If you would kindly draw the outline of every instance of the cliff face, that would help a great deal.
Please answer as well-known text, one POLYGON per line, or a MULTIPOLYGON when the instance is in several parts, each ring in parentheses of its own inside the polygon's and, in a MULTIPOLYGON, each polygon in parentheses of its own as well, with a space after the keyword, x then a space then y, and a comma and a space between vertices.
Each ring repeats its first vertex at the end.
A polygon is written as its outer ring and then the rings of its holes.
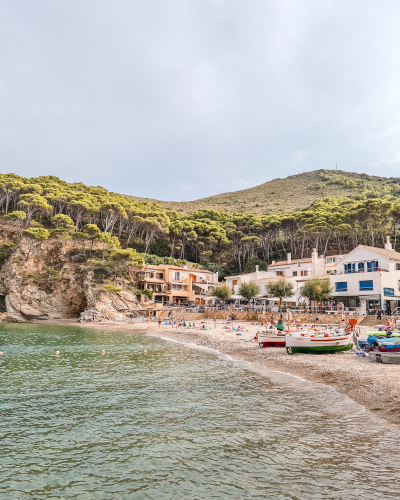
POLYGON ((86 309, 92 315, 120 320, 125 319, 131 309, 138 306, 137 298, 128 288, 129 282, 123 279, 117 279, 115 286, 124 289, 120 292, 107 291, 102 284, 96 283, 93 279, 93 269, 85 262, 73 262, 70 253, 71 248, 58 242, 46 242, 32 251, 25 242, 20 243, 2 265, 0 273, 0 310, 3 321, 10 321, 23 322, 35 319, 51 319, 76 318, 86 309))

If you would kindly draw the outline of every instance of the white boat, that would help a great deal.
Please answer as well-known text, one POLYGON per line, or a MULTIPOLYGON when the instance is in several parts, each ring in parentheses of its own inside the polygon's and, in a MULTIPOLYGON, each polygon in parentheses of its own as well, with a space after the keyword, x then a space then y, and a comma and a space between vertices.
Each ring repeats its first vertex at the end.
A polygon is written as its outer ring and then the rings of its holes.
POLYGON ((348 333, 334 332, 319 332, 309 331, 307 332, 297 332, 286 336, 286 349, 288 354, 303 353, 317 354, 318 353, 330 353, 350 350, 353 346, 353 332, 348 333))

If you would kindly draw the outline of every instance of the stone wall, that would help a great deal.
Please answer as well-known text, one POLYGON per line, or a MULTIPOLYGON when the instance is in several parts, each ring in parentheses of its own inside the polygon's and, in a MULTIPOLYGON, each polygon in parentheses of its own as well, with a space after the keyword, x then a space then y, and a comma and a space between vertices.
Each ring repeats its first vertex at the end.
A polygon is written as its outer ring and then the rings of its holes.
MULTIPOLYGON (((318 316, 318 322, 324 324, 341 324, 341 314, 321 314, 299 313, 295 313, 292 317, 292 322, 311 323, 315 323, 318 316)), ((259 312, 249 311, 233 311, 235 320, 254 321, 261 319, 264 321, 270 321, 271 317, 276 321, 280 318, 280 313, 272 313, 260 314, 259 312)), ((231 311, 207 311, 204 315, 205 318, 213 319, 215 316, 218 320, 225 319, 231 314, 231 311)), ((346 323, 350 318, 357 319, 357 323, 361 322, 364 316, 346 315, 346 323)), ((284 323, 286 323, 286 313, 282 313, 284 323)))

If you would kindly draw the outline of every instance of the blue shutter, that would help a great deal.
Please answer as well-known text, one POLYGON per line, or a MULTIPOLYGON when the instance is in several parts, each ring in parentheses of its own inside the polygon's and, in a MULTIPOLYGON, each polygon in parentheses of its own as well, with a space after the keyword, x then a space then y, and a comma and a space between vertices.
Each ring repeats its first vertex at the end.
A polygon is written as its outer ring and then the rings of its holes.
POLYGON ((347 282, 338 282, 336 283, 335 284, 335 291, 338 292, 343 292, 347 291, 347 282))
POLYGON ((363 281, 360 281, 359 284, 359 290, 362 291, 372 291, 373 289, 373 280, 367 280, 363 281))

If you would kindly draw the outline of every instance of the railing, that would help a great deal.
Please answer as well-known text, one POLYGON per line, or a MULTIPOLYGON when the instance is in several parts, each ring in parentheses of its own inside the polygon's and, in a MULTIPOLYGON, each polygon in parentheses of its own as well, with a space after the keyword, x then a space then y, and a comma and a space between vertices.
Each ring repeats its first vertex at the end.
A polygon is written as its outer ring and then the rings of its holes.
POLYGON ((342 272, 337 272, 336 275, 351 274, 365 273, 378 272, 390 272, 390 270, 386 268, 374 268, 370 269, 362 269, 346 270, 342 272))

